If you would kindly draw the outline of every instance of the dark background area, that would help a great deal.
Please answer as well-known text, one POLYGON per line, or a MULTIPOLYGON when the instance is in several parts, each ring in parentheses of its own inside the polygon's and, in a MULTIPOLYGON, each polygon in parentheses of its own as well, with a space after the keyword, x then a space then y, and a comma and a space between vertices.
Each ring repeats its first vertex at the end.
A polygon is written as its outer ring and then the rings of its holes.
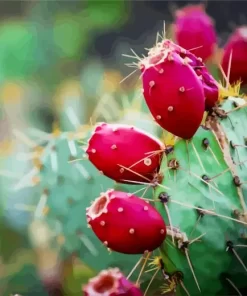
MULTIPOLYGON (((120 28, 116 30, 112 29, 105 33, 97 35, 95 40, 92 45, 88 48, 88 55, 100 55, 105 58, 109 56, 113 46, 118 39, 126 39, 131 40, 132 43, 137 45, 139 40, 143 41, 142 35, 143 36, 147 35, 147 32, 155 32, 161 28, 164 20, 167 22, 171 22, 173 18, 172 14, 174 10, 187 4, 202 3, 206 4, 207 13, 214 19, 219 39, 219 45, 223 45, 232 30, 237 26, 242 25, 247 23, 247 18, 246 14, 247 8, 247 1, 237 1, 239 0, 229 1, 220 0, 214 1, 168 1, 164 0, 162 1, 152 0, 154 1, 125 0, 126 6, 131 6, 129 20, 120 28)), ((25 15, 27 13, 28 9, 35 1, 17 1, 7 0, 5 1, 0 1, 0 18, 8 18, 25 15)), ((66 6, 70 10, 80 8, 84 5, 83 1, 78 1, 74 0, 70 1, 52 1, 46 1, 47 5, 56 4, 63 7, 66 11, 66 6)), ((103 1, 111 3, 119 0, 112 0, 108 1, 103 1)), ((90 1, 97 2, 97 0, 92 0, 90 1)))

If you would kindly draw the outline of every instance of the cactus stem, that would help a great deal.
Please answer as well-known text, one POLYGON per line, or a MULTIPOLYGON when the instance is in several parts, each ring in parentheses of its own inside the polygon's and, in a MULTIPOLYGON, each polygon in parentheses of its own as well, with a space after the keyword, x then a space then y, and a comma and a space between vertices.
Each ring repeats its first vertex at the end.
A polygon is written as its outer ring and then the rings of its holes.
POLYGON ((228 278, 225 279, 229 282, 229 283, 235 290, 238 294, 239 296, 243 296, 234 283, 228 278))

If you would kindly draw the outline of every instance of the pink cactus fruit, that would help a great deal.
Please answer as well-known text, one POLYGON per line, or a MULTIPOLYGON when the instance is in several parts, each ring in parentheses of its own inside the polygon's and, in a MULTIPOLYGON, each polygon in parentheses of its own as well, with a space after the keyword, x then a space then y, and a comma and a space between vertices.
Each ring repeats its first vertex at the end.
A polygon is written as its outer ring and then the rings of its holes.
POLYGON ((212 19, 206 14, 204 6, 201 3, 196 5, 189 5, 183 8, 176 11, 175 15, 174 32, 175 38, 177 43, 183 47, 188 50, 193 49, 193 53, 198 57, 202 58, 203 62, 209 58, 213 55, 217 41, 216 33, 212 19))
POLYGON ((218 100, 219 96, 219 89, 217 81, 214 78, 210 73, 201 59, 197 57, 192 53, 188 50, 187 50, 171 41, 172 40, 165 39, 162 43, 162 47, 167 50, 168 49, 175 52, 181 56, 179 57, 185 58, 183 59, 189 63, 189 64, 193 69, 201 80, 203 87, 204 91, 205 99, 206 110, 210 110, 213 106, 214 107, 218 100))
POLYGON ((89 282, 83 288, 83 296, 119 296, 142 296, 143 294, 139 288, 134 284, 128 280, 126 278, 121 271, 117 268, 109 268, 109 269, 101 271, 97 276, 89 280, 89 282))
POLYGON ((142 72, 143 93, 147 104, 153 116, 158 124, 163 128, 177 136, 186 139, 190 139, 194 135, 201 123, 203 117, 205 106, 205 100, 204 93, 201 81, 198 77, 194 70, 189 64, 187 60, 182 58, 176 51, 169 49, 165 49, 162 46, 158 45, 150 51, 148 56, 142 60, 140 67, 142 72))
POLYGON ((112 250, 120 253, 129 254, 142 254, 146 251, 152 251, 160 246, 166 237, 166 226, 159 212, 146 201, 132 194, 111 190, 101 194, 86 211, 86 214, 88 222, 98 239, 106 246, 112 250))
POLYGON ((90 138, 88 147, 86 151, 90 160, 98 170, 102 172, 106 176, 120 183, 132 183, 127 181, 138 182, 148 182, 152 180, 155 173, 159 171, 160 162, 162 158, 162 152, 165 148, 162 142, 145 132, 129 125, 121 124, 114 124, 100 123, 95 129, 91 138, 90 138))
POLYGON ((200 78, 202 82, 205 96, 205 108, 206 110, 210 110, 215 106, 218 101, 219 97, 219 89, 218 85, 216 81, 206 68, 207 67, 196 67, 195 70, 197 74, 200 78))
POLYGON ((243 85, 247 84, 247 26, 243 26, 238 28, 230 37, 225 46, 222 61, 222 68, 227 76, 228 70, 228 65, 230 61, 230 56, 232 55, 230 67, 230 84, 235 83, 241 80, 243 85))

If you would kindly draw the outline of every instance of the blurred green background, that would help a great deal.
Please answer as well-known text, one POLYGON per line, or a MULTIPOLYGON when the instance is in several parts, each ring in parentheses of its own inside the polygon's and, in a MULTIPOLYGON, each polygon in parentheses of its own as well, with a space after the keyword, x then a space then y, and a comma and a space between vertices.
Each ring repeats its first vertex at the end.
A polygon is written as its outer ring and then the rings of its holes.
MULTIPOLYGON (((130 47, 140 55, 146 52, 144 48, 154 45, 157 31, 162 31, 164 19, 169 32, 169 25, 172 21, 174 8, 186 5, 189 1, 126 1, 122 0, 102 1, 87 0, 83 1, 67 1, 28 0, 24 1, 0 1, 0 187, 0 296, 19 294, 23 295, 81 295, 81 286, 95 272, 83 263, 75 253, 71 252, 60 263, 56 249, 51 248, 46 239, 49 235, 49 228, 32 220, 33 214, 32 205, 33 197, 29 189, 34 187, 38 181, 33 177, 30 184, 26 185, 22 177, 36 165, 27 161, 33 158, 30 151, 38 144, 40 139, 58 127, 63 131, 74 131, 78 124, 88 124, 92 115, 97 113, 107 121, 121 120, 123 103, 126 99, 133 103, 139 85, 138 74, 133 75, 122 83, 119 82, 133 70, 124 64, 132 62, 121 54, 131 54, 130 47), (58 272, 49 273, 49 266, 59 261, 58 272), (95 107, 103 101, 96 111, 95 107), (19 190, 24 183, 24 190, 19 190), (22 184, 17 188, 20 179, 22 184), (76 289, 67 289, 68 286, 76 289)), ((242 11, 246 11, 246 1, 207 1, 207 11, 215 20, 219 38, 219 46, 223 45, 230 32, 237 26, 246 23, 245 17, 242 11)), ((128 109, 138 108, 138 102, 135 106, 130 104, 128 109)))

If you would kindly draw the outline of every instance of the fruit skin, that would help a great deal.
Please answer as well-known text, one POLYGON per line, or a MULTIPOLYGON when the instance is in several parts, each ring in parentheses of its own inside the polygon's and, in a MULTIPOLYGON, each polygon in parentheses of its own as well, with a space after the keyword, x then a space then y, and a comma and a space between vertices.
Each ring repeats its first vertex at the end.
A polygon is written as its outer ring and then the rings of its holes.
POLYGON ((198 68, 194 68, 198 76, 202 78, 201 79, 204 91, 205 99, 205 109, 208 111, 212 109, 217 104, 219 97, 219 88, 216 81, 213 77, 208 71, 205 66, 199 66, 198 68))
POLYGON ((171 40, 166 39, 162 41, 162 47, 167 50, 168 49, 177 53, 181 57, 185 59, 185 61, 189 63, 189 64, 195 72, 200 79, 202 83, 203 88, 205 97, 205 107, 207 111, 212 109, 216 104, 218 102, 219 94, 219 89, 217 81, 214 78, 210 73, 203 62, 201 58, 199 58, 189 51, 171 41, 171 40))
POLYGON ((230 71, 230 77, 229 79, 231 84, 241 80, 243 85, 247 84, 247 54, 246 56, 247 48, 247 26, 243 26, 236 29, 234 33, 230 37, 225 45, 224 50, 222 61, 222 67, 226 75, 228 71, 228 65, 230 61, 231 52, 232 54, 231 64, 230 71))
POLYGON ((162 157, 162 152, 165 147, 162 142, 145 132, 130 125, 124 124, 116 124, 100 123, 95 129, 89 141, 88 147, 86 151, 93 165, 106 176, 120 183, 132 183, 124 180, 144 182, 152 181, 154 174, 158 171, 160 162, 162 157), (133 172, 123 168, 120 165, 126 168, 130 168, 133 172))
POLYGON ((156 121, 160 126, 176 136, 186 139, 190 139, 194 135, 201 123, 205 107, 205 99, 201 81, 188 63, 175 52, 160 50, 157 48, 156 52, 155 52, 144 59, 141 67, 142 73, 143 93, 147 104, 152 114, 156 121))
POLYGON ((118 268, 109 268, 109 269, 101 271, 97 276, 89 280, 88 284, 83 287, 83 295, 86 296, 119 296, 117 295, 124 296, 142 296, 143 294, 140 289, 127 279, 123 274, 118 268))
POLYGON ((142 254, 146 251, 152 251, 159 247, 165 238, 166 236, 166 226, 160 213, 146 201, 135 195, 111 189, 106 192, 101 194, 86 211, 86 214, 88 222, 97 237, 110 249, 117 252, 127 254, 142 254))
POLYGON ((204 6, 199 4, 200 5, 189 5, 179 10, 177 10, 175 14, 174 31, 175 38, 178 44, 188 50, 193 49, 193 53, 204 61, 205 61, 213 55, 215 47, 217 40, 215 29, 211 18, 207 15, 205 11, 204 6))

